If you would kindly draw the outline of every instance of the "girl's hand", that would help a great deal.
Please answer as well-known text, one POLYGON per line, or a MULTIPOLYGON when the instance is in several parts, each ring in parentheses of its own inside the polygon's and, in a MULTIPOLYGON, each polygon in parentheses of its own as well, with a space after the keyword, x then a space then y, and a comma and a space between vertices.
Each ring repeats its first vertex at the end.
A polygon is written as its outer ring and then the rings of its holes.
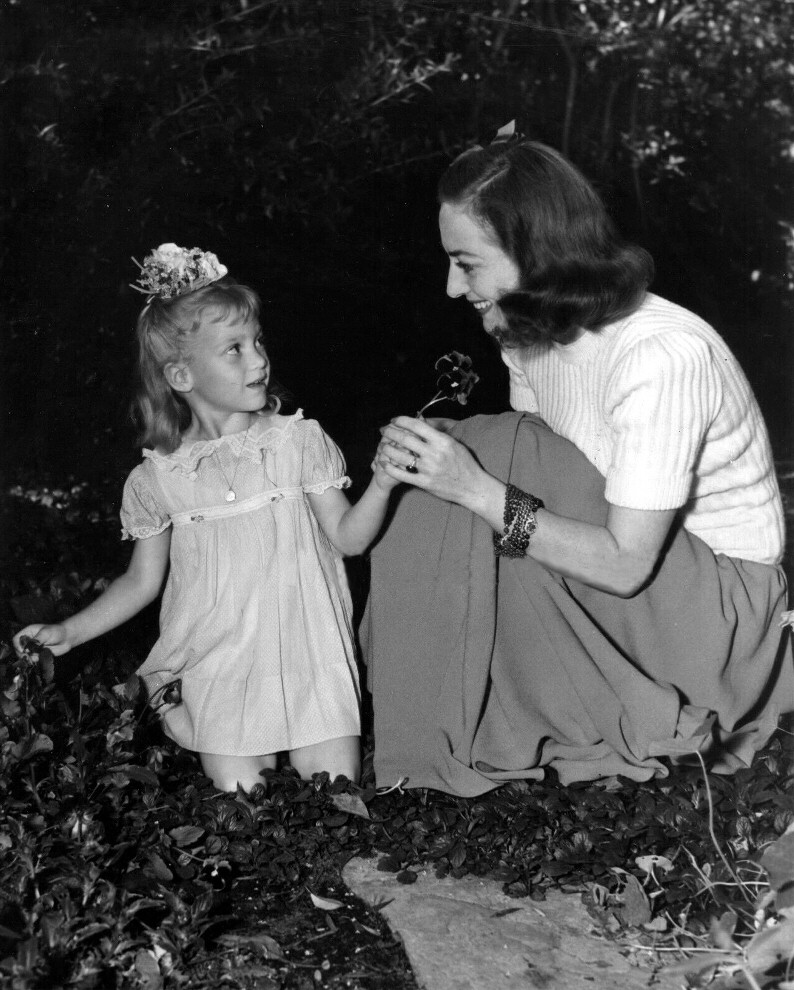
POLYGON ((26 627, 14 636, 13 643, 17 653, 21 656, 25 651, 21 642, 23 638, 33 639, 41 646, 50 650, 54 656, 60 656, 70 651, 73 645, 68 638, 66 628, 63 624, 34 624, 26 627))
POLYGON ((386 466, 389 465, 395 466, 389 454, 393 449, 392 445, 385 440, 381 440, 371 465, 373 473, 374 481, 378 488, 385 493, 389 493, 400 484, 400 480, 387 473, 386 466))
POLYGON ((479 504, 493 481, 463 444, 430 425, 428 421, 402 416, 397 418, 381 430, 383 440, 389 444, 388 455, 384 455, 383 468, 392 478, 421 488, 445 500, 457 503, 478 511, 479 504))

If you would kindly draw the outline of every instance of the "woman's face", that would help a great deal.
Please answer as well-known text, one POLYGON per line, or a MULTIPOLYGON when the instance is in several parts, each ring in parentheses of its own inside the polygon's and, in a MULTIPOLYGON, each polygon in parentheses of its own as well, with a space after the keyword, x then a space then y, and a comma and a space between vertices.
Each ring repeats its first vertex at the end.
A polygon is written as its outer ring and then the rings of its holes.
POLYGON ((450 259, 447 292, 453 298, 464 296, 481 316, 484 328, 488 333, 504 325, 505 320, 497 301, 505 294, 519 288, 520 272, 517 265, 500 246, 493 231, 470 214, 465 207, 445 202, 440 209, 439 222, 441 242, 450 259))

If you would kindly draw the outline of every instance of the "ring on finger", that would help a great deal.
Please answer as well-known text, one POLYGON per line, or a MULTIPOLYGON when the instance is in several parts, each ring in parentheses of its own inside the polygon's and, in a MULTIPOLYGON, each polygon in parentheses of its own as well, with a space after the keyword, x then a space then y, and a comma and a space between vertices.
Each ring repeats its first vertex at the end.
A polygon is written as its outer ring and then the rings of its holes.
POLYGON ((409 463, 405 469, 408 473, 417 473, 417 456, 413 455, 409 463))

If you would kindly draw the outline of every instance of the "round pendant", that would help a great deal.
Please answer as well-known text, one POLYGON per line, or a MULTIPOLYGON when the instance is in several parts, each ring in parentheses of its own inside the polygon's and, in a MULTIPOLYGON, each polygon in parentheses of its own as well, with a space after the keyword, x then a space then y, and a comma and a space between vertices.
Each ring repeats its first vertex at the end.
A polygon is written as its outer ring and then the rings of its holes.
POLYGON ((230 489, 225 496, 225 500, 228 502, 233 502, 236 498, 235 492, 230 489))

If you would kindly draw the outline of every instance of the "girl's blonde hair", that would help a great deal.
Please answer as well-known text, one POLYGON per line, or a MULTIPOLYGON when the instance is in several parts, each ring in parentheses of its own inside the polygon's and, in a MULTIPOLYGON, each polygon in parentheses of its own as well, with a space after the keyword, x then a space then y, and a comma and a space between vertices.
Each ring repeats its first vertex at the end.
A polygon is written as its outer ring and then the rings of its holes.
MULTIPOLYGON (((139 442, 143 447, 156 448, 169 454, 181 444, 181 435, 190 423, 191 413, 183 398, 171 388, 165 376, 164 368, 170 363, 186 359, 189 340, 205 320, 220 322, 230 318, 243 322, 258 321, 260 312, 260 299, 253 290, 226 276, 208 286, 172 299, 152 298, 143 309, 137 321, 138 363, 139 383, 133 409, 133 416, 140 429, 139 442)), ((277 411, 281 404, 275 395, 268 394, 266 408, 277 411)))

